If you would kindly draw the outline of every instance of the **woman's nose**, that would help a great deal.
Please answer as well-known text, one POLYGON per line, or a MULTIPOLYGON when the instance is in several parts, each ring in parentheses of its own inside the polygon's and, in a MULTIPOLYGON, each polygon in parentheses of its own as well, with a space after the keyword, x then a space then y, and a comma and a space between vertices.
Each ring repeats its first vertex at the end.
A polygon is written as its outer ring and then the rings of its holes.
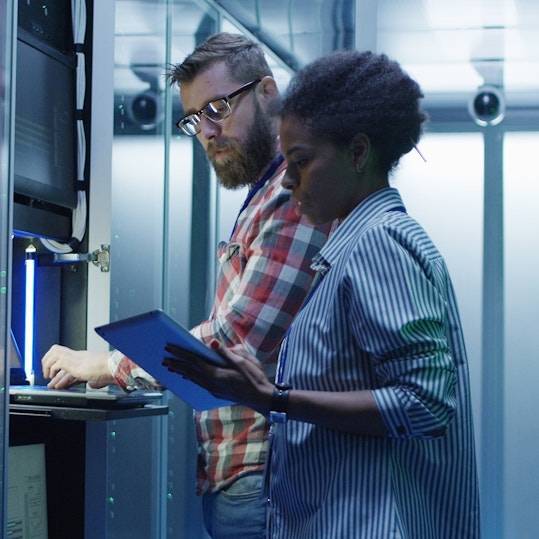
POLYGON ((281 181, 281 184, 285 189, 292 190, 296 187, 297 184, 293 179, 288 169, 281 181))

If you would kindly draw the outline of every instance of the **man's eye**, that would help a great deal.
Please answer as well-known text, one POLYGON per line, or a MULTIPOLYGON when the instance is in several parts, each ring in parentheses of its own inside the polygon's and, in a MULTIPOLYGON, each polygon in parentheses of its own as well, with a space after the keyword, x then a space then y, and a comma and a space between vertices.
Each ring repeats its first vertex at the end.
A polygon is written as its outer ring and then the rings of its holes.
POLYGON ((217 114, 220 114, 227 110, 227 107, 225 103, 221 101, 218 101, 220 102, 210 104, 211 110, 217 114))
POLYGON ((218 101, 211 102, 205 107, 204 112, 205 116, 211 119, 220 119, 226 115, 229 110, 225 101, 223 100, 216 100, 218 101))

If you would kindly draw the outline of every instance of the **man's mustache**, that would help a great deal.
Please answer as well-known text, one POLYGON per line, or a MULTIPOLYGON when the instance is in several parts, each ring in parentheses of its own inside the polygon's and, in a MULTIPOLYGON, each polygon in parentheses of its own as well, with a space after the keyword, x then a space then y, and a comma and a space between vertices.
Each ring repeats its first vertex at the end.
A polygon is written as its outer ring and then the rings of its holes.
POLYGON ((221 151, 225 151, 234 149, 239 147, 238 143, 231 139, 222 139, 224 140, 209 142, 207 148, 207 154, 209 158, 215 157, 216 154, 221 151))

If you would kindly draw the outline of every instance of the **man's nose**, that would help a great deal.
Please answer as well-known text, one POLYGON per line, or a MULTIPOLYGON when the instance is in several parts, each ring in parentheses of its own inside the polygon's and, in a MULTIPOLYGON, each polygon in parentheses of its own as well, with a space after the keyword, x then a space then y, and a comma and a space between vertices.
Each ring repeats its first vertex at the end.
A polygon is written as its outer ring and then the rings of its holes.
POLYGON ((220 134, 222 129, 219 123, 214 122, 205 117, 206 116, 201 115, 200 125, 201 133, 203 137, 209 140, 215 138, 220 134))

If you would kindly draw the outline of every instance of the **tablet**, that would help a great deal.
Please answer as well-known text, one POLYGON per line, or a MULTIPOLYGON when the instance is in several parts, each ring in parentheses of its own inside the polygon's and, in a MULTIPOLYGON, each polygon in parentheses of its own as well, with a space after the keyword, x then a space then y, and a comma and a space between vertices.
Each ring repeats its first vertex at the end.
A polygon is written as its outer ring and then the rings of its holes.
POLYGON ((186 350, 187 354, 194 354, 217 364, 225 364, 223 358, 174 320, 162 310, 158 309, 100 326, 96 327, 95 331, 111 345, 133 361, 181 399, 196 410, 205 410, 227 405, 232 403, 216 397, 203 388, 175 373, 170 372, 162 363, 163 359, 171 356, 165 351, 165 347, 169 342, 186 350))

